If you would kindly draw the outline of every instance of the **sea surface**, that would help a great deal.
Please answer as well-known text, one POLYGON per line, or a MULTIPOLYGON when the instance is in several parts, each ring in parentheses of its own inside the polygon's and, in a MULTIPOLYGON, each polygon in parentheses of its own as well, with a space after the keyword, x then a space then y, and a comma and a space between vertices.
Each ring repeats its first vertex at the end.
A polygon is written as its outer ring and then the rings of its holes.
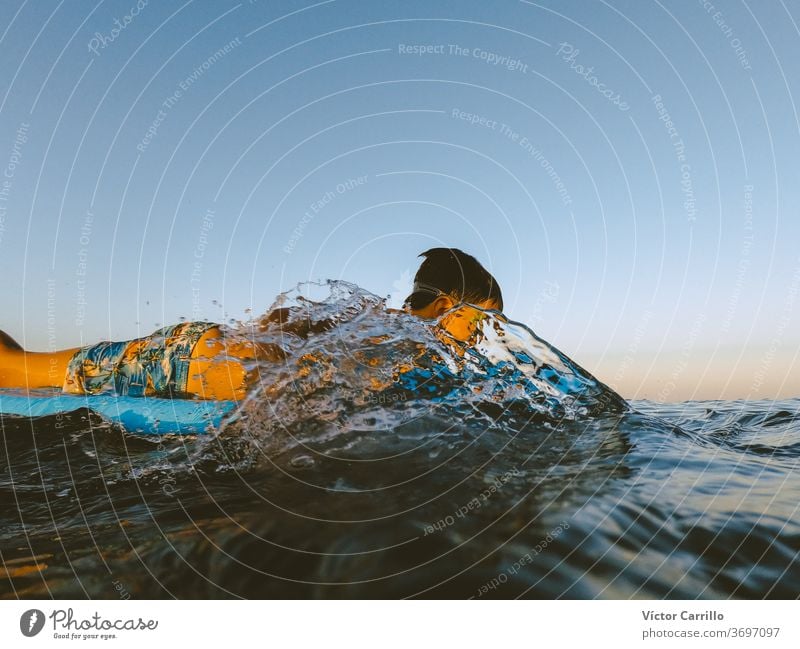
POLYGON ((285 293, 266 315, 229 326, 228 334, 259 342, 263 356, 249 364, 251 386, 240 409, 207 435, 154 437, 131 434, 85 408, 56 418, 3 417, 0 425, 0 598, 109 598, 797 598, 800 594, 800 401, 711 401, 668 404, 640 401, 628 403, 521 324, 486 312, 470 345, 449 338, 440 327, 385 308, 385 301, 348 283, 328 282, 285 293))

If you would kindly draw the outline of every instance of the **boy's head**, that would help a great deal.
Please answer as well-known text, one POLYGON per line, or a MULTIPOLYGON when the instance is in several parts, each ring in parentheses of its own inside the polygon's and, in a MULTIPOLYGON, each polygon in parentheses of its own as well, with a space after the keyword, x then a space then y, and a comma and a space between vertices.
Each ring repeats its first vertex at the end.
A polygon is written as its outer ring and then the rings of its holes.
POLYGON ((424 260, 415 276, 413 291, 406 299, 405 306, 413 315, 424 318, 437 318, 459 304, 466 303, 485 309, 503 311, 503 300, 501 291, 496 279, 473 257, 456 248, 434 248, 424 252, 420 255, 424 260))

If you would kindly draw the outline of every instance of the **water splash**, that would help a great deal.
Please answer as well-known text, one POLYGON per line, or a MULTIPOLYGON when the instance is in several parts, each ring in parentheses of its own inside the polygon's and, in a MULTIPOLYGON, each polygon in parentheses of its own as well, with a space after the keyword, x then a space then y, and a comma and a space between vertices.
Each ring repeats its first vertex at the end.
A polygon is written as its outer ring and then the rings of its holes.
POLYGON ((453 339, 440 325, 387 309, 384 300, 343 281, 301 286, 282 296, 265 315, 228 328, 229 335, 259 342, 264 356, 249 364, 252 380, 242 410, 213 435, 157 438, 132 435, 86 410, 55 418, 0 420, 5 443, 0 446, 0 501, 0 549, 8 577, 0 583, 0 596, 115 597, 109 569, 138 597, 680 597, 796 597, 800 550, 797 503, 800 499, 800 400, 671 404, 636 402, 633 407, 527 328, 488 311, 478 323, 469 344, 453 339))
POLYGON ((268 313, 227 334, 245 337, 270 351, 267 359, 256 360, 247 367, 254 379, 235 425, 272 442, 291 438, 298 442, 312 438, 318 440, 355 430, 389 432, 428 415, 463 418, 473 416, 510 417, 555 422, 628 409, 623 399, 525 326, 508 320, 496 312, 486 311, 469 341, 456 340, 442 326, 442 320, 426 321, 386 307, 385 300, 343 280, 306 284, 281 295, 268 313))

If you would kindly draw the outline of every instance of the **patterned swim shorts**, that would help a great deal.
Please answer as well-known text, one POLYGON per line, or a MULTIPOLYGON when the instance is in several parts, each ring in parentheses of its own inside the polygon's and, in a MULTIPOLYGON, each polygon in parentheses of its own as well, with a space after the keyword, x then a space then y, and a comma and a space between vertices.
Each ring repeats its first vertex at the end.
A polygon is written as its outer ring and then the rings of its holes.
POLYGON ((130 396, 178 395, 186 393, 192 351, 203 333, 220 325, 208 322, 185 322, 163 328, 144 338, 118 342, 102 342, 79 349, 69 362, 63 387, 63 391, 90 394, 109 392, 130 396))

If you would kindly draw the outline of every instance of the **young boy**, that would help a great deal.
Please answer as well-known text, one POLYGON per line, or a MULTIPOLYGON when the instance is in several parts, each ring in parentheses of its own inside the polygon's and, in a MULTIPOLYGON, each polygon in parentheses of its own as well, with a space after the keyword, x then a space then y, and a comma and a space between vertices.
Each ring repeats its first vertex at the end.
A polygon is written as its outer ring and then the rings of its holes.
MULTIPOLYGON (((131 396, 167 395, 225 400, 240 399, 245 395, 247 372, 242 362, 264 356, 277 360, 276 351, 239 338, 226 337, 218 324, 207 322, 185 322, 160 329, 149 336, 128 341, 108 342, 51 352, 28 352, 0 330, 0 387, 27 388, 61 387, 65 393, 92 394, 110 391, 131 396)), ((472 256, 454 248, 435 248, 420 254, 424 259, 415 277, 413 290, 406 300, 404 309, 419 318, 436 319, 448 314, 439 322, 448 334, 459 340, 468 340, 475 325, 484 315, 482 309, 502 311, 503 303, 501 291, 494 277, 472 256)), ((277 310, 266 319, 285 323, 286 310, 277 310)), ((307 336, 309 330, 298 330, 295 324, 294 333, 307 336)))
POLYGON ((426 319, 436 319, 448 314, 439 322, 450 336, 465 342, 471 337, 476 323, 484 317, 484 310, 503 311, 503 300, 501 291, 496 279, 473 257, 455 248, 433 248, 419 255, 425 258, 415 276, 412 293, 405 300, 405 309, 413 315, 426 319))

